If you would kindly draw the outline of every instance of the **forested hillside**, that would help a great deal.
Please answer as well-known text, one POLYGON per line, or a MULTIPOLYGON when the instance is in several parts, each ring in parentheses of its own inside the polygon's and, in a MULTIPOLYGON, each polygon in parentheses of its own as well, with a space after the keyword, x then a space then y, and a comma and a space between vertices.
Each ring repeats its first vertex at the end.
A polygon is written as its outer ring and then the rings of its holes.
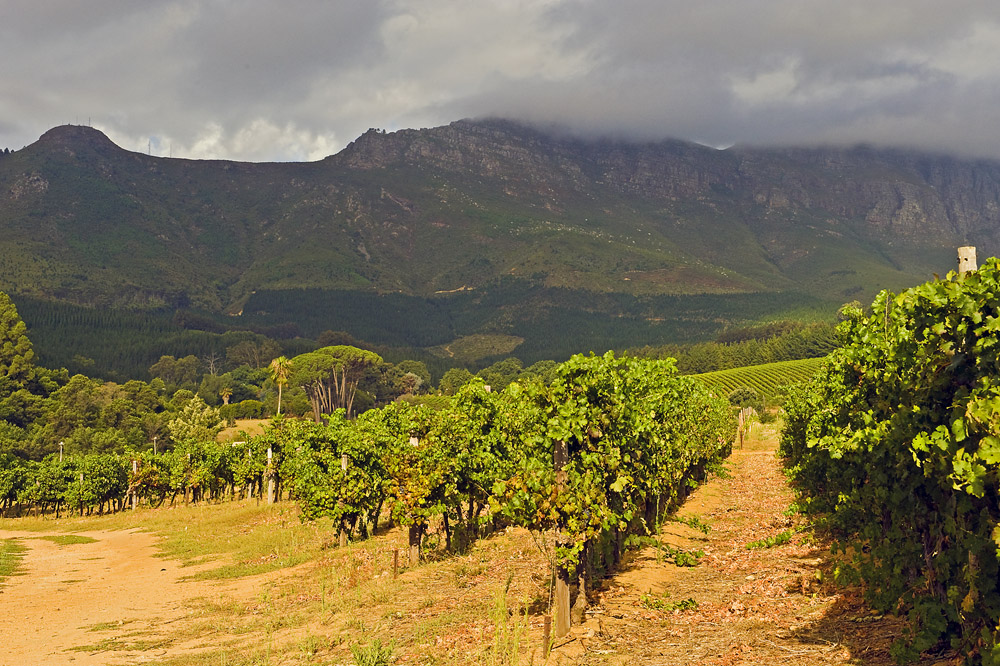
MULTIPOLYGON (((714 149, 675 141, 643 144, 576 139, 503 121, 460 121, 445 127, 395 132, 370 131, 339 153, 315 163, 258 164, 172 159, 123 151, 93 128, 58 126, 24 149, 0 155, 0 287, 22 301, 43 355, 57 355, 48 339, 97 341, 113 320, 67 312, 45 312, 46 304, 150 312, 147 334, 159 338, 187 330, 254 329, 272 338, 314 337, 327 330, 342 331, 370 343, 449 357, 449 345, 472 335, 494 336, 493 356, 512 352, 527 363, 587 351, 712 339, 724 327, 784 319, 827 318, 845 301, 867 298, 881 287, 899 288, 952 268, 955 245, 976 244, 985 256, 1000 248, 1000 169, 997 164, 894 151, 714 149)), ((101 354, 80 343, 69 355, 95 359, 101 354)))

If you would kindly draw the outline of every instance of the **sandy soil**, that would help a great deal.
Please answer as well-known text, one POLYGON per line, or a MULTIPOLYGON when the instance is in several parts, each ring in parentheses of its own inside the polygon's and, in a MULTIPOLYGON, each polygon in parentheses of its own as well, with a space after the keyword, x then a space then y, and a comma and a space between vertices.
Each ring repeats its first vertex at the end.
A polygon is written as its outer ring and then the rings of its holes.
POLYGON ((163 657, 168 651, 157 647, 155 637, 167 635, 188 616, 187 604, 197 597, 246 593, 258 582, 247 579, 238 582, 192 581, 182 580, 198 570, 194 567, 182 568, 179 563, 156 556, 158 537, 142 532, 77 532, 97 541, 63 546, 39 537, 56 536, 35 532, 0 531, 0 539, 17 538, 27 549, 20 572, 0 587, 0 635, 5 636, 0 658, 2 666, 71 663, 75 665, 141 663, 163 657))

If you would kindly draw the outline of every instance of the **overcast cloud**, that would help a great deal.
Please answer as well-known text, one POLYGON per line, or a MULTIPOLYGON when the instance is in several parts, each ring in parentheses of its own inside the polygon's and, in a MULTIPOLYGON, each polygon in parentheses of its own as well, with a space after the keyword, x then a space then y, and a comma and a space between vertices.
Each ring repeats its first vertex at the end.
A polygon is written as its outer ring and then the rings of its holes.
POLYGON ((1000 159, 1000 3, 991 0, 509 0, 304 0, 289 3, 260 0, 4 0, 0 7, 0 147, 21 148, 55 125, 91 123, 125 148, 181 157, 250 160, 316 160, 337 151, 370 127, 394 129, 436 126, 466 117, 501 116, 545 124, 557 123, 578 133, 642 139, 681 138, 719 146, 733 144, 790 145, 863 142, 907 146, 1000 159))

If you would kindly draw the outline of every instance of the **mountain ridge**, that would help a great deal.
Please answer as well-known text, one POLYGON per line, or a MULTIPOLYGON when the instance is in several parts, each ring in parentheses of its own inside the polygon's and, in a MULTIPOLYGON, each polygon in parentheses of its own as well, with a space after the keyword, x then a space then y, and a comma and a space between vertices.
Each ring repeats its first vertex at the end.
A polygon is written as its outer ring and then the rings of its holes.
MULTIPOLYGON (((311 313, 282 306, 280 297, 255 310, 254 302, 269 293, 312 290, 349 311, 344 294, 377 309, 379 294, 400 294, 418 312, 448 310, 434 344, 444 335, 507 334, 531 340, 532 321, 584 318, 574 335, 583 349, 591 339, 618 346, 631 343, 626 334, 616 343, 613 324, 625 318, 648 327, 641 339, 655 338, 657 322, 690 316, 675 298, 746 299, 749 294, 773 294, 775 306, 741 314, 742 321, 790 316, 812 298, 815 312, 832 312, 842 302, 867 298, 882 288, 902 288, 953 268, 955 246, 973 243, 984 257, 1000 250, 1000 162, 876 148, 712 148, 676 140, 639 143, 556 135, 508 120, 462 120, 437 128, 388 132, 371 129, 334 155, 308 163, 255 163, 158 157, 121 149, 98 130, 77 126, 54 127, 28 147, 0 157, 0 289, 16 295, 104 308, 195 309, 228 317, 229 324, 257 315, 276 325, 300 320, 351 332, 352 321, 331 311, 325 325, 311 313), (588 327, 608 333, 589 338, 588 327)), ((708 336, 731 321, 706 311, 697 315, 708 336)), ((741 308, 718 305, 730 317, 741 308)))

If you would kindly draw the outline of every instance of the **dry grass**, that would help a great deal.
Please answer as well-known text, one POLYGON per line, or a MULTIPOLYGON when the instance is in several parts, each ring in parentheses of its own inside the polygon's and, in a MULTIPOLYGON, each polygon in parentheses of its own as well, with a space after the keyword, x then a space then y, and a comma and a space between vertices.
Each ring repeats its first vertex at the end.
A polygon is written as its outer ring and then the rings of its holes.
POLYGON ((174 665, 232 663, 351 663, 351 646, 368 645, 373 638, 393 647, 397 663, 445 664, 498 663, 491 655, 495 630, 495 600, 503 594, 508 576, 512 580, 507 594, 511 612, 547 594, 546 582, 537 573, 546 569, 529 535, 521 531, 483 540, 465 556, 441 558, 412 569, 404 568, 395 579, 391 568, 396 547, 405 553, 405 532, 393 530, 369 540, 343 549, 331 547, 260 589, 254 597, 240 601, 206 598, 193 612, 191 620, 171 635, 176 647, 192 644, 214 646, 210 650, 178 655, 161 663, 174 665), (245 662, 247 655, 256 655, 264 660, 245 662))
POLYGON ((225 428, 217 435, 217 441, 224 442, 234 441, 241 438, 245 435, 254 436, 258 436, 263 434, 267 425, 271 423, 273 419, 237 419, 234 426, 225 428))

